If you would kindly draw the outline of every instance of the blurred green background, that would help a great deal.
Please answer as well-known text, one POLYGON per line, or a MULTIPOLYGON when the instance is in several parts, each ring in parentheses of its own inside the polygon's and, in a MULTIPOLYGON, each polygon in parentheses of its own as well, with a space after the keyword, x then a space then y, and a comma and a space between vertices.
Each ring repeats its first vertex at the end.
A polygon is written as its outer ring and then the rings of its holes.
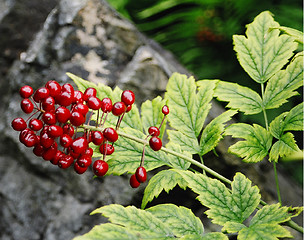
MULTIPOLYGON (((303 27, 303 13, 302 2, 298 0, 194 0, 146 0, 142 1, 134 0, 108 0, 110 4, 124 16, 137 25, 138 29, 173 53, 185 67, 195 75, 197 79, 219 79, 233 82, 250 87, 260 93, 260 86, 250 79, 238 63, 235 53, 233 50, 232 35, 237 34, 244 34, 246 24, 251 23, 258 14, 263 11, 268 10, 274 14, 275 20, 283 26, 287 26, 302 31, 303 27)), ((291 158, 291 161, 283 161, 282 164, 285 168, 299 183, 303 184, 303 158, 301 153, 299 157, 291 158)), ((299 96, 291 98, 290 101, 278 109, 272 110, 268 112, 270 122, 276 116, 285 111, 287 111, 297 104, 303 101, 303 92, 301 88, 299 96)), ((264 119, 262 115, 255 115, 247 116, 239 114, 237 120, 250 123, 256 122, 264 126, 264 119)), ((295 133, 296 140, 302 150, 303 144, 303 133, 295 133)))

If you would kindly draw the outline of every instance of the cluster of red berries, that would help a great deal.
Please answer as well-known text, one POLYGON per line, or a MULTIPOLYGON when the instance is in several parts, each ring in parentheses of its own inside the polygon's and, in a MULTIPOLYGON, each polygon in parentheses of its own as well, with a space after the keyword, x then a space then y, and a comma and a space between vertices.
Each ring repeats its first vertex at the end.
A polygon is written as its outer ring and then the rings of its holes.
POLYGON ((133 92, 129 90, 123 91, 121 97, 121 101, 112 104, 111 98, 104 98, 101 100, 96 96, 97 92, 95 88, 87 88, 84 93, 74 89, 72 85, 67 83, 61 86, 58 82, 51 80, 34 92, 31 86, 28 85, 21 87, 19 93, 22 98, 21 105, 21 109, 26 113, 32 115, 26 120, 20 117, 14 119, 11 124, 14 130, 20 131, 19 140, 27 147, 33 147, 33 153, 47 161, 64 169, 68 168, 73 165, 76 173, 81 174, 85 172, 92 163, 93 149, 89 147, 89 143, 92 142, 99 147, 100 151, 103 155, 103 159, 95 160, 93 164, 93 171, 96 176, 104 176, 108 170, 108 165, 105 159, 106 155, 111 155, 114 151, 114 143, 118 138, 117 130, 123 117, 126 112, 130 111, 135 100, 135 96, 133 92), (90 123, 93 111, 98 111, 96 127, 103 127, 109 112, 118 117, 118 121, 115 129, 110 127, 106 128, 102 131, 95 131, 85 130, 81 136, 76 136, 77 128, 85 123, 90 123), (99 122, 99 115, 101 109, 102 116, 99 122), (89 117, 87 118, 87 113, 91 113, 89 117))
MULTIPOLYGON (((150 137, 149 141, 149 145, 154 151, 158 151, 160 150, 162 146, 162 142, 160 138, 159 137, 160 133, 160 129, 165 119, 165 118, 169 113, 169 109, 167 105, 164 105, 162 109, 163 117, 162 121, 159 127, 153 126, 149 127, 148 132, 148 136, 147 134, 146 140, 150 137)), ((136 170, 135 174, 131 175, 130 181, 130 185, 132 188, 136 188, 140 186, 140 184, 146 181, 147 177, 146 169, 144 167, 145 145, 143 147, 142 157, 141 160, 140 165, 136 170)))

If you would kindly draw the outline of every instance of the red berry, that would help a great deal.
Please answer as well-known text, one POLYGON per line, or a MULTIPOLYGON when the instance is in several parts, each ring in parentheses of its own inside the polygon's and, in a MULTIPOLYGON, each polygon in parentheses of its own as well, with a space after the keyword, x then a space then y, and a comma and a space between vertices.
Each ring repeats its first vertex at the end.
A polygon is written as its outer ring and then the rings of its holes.
POLYGON ((97 110, 101 108, 101 100, 98 98, 94 96, 90 96, 86 102, 87 102, 87 106, 91 109, 93 110, 97 110))
POLYGON ((65 148, 67 148, 72 145, 73 139, 67 134, 62 134, 60 137, 59 142, 60 140, 60 145, 65 148))
POLYGON ((48 129, 48 135, 53 138, 59 137, 63 134, 63 130, 60 126, 56 125, 50 125, 48 129))
POLYGON ((47 82, 45 86, 49 91, 50 96, 55 97, 59 95, 61 91, 61 87, 59 83, 54 80, 51 80, 47 82))
POLYGON ((36 135, 31 133, 27 133, 24 137, 21 142, 27 147, 31 147, 35 146, 36 142, 37 144, 37 139, 36 135))
POLYGON ((88 155, 84 154, 83 154, 77 159, 76 163, 77 162, 80 167, 86 168, 90 166, 92 162, 92 157, 88 155))
POLYGON ((33 98, 35 102, 39 102, 43 99, 48 97, 50 93, 48 89, 46 87, 42 87, 38 89, 37 89, 34 94, 33 97, 33 98))
POLYGON ((112 111, 113 115, 118 116, 122 115, 126 110, 126 105, 122 102, 118 102, 114 103, 114 104, 112 108, 112 111))
POLYGON ((65 155, 62 151, 58 150, 57 151, 54 157, 49 161, 54 165, 58 165, 58 163, 61 157, 65 155))
POLYGON ((57 151, 57 145, 54 141, 54 144, 50 147, 46 149, 45 150, 42 155, 42 158, 47 161, 49 161, 53 159, 56 155, 57 151))
POLYGON ((110 98, 103 98, 101 101, 101 110, 106 113, 109 112, 113 111, 112 110, 112 102, 110 98))
POLYGON ((125 90, 124 92, 123 90, 121 97, 121 101, 124 102, 124 103, 126 106, 131 105, 133 104, 135 100, 135 96, 133 92, 130 90, 125 90))
POLYGON ((165 115, 168 115, 169 113, 169 109, 167 105, 164 105, 162 109, 162 113, 165 115))
POLYGON ((73 103, 82 103, 83 101, 83 93, 81 91, 77 90, 75 90, 74 93, 74 98, 73 103))
POLYGON ((24 98, 29 98, 33 93, 33 91, 32 87, 31 87, 27 85, 26 85, 22 87, 21 87, 19 91, 21 97, 24 98))
POLYGON ((115 149, 113 145, 105 143, 101 145, 99 149, 101 154, 110 155, 114 152, 115 149))
POLYGON ((136 178, 136 177, 135 174, 131 175, 130 182, 130 186, 133 188, 138 188, 140 185, 140 181, 139 183, 137 179, 136 178))
POLYGON ((67 106, 71 105, 74 99, 74 95, 70 92, 64 91, 60 93, 56 98, 56 103, 57 103, 62 106, 67 106))
POLYGON ((108 166, 107 162, 106 162, 102 160, 96 160, 93 165, 93 171, 96 176, 104 176, 107 172, 108 170, 108 166))
POLYGON ((32 112, 34 108, 34 106, 30 99, 26 98, 24 98, 21 102, 21 108, 23 111, 23 112, 27 113, 27 114, 32 112))
POLYGON ((48 112, 44 112, 42 116, 42 119, 45 124, 51 125, 56 124, 56 117, 54 113, 48 112))
POLYGON ((72 94, 73 97, 74 95, 74 89, 72 85, 68 83, 64 83, 66 84, 63 84, 61 88, 61 92, 68 92, 72 94))
POLYGON ((59 159, 58 164, 58 166, 63 169, 65 169, 71 166, 74 161, 73 157, 69 155, 64 155, 59 159))
POLYGON ((51 147, 54 142, 54 139, 49 136, 47 132, 44 132, 40 133, 40 143, 43 147, 47 148, 51 147))
POLYGON ((160 133, 159 129, 157 128, 159 127, 152 126, 150 127, 149 127, 148 131, 149 135, 158 137, 160 133))
POLYGON ((91 134, 92 141, 95 145, 99 145, 102 144, 103 140, 104 142, 104 137, 103 133, 102 133, 99 131, 95 131, 91 132, 91 134))
POLYGON ((38 131, 42 129, 43 127, 43 122, 39 119, 34 118, 30 120, 29 124, 29 128, 33 130, 34 131, 38 131))
POLYGON ((86 101, 90 98, 89 97, 93 96, 95 97, 97 96, 97 92, 95 88, 90 88, 92 87, 88 88, 87 88, 84 93, 83 96, 83 100, 86 101))
POLYGON ((103 135, 108 141, 113 142, 117 141, 118 139, 118 135, 115 129, 114 129, 110 127, 106 128, 105 128, 103 132, 103 135))
POLYGON ((89 111, 89 107, 86 105, 82 103, 78 103, 78 105, 77 103, 73 109, 73 111, 75 111, 79 112, 83 115, 85 116, 88 112, 89 111))
POLYGON ((126 108, 126 112, 127 112, 131 111, 132 107, 132 105, 128 105, 126 108))
POLYGON ((37 143, 36 144, 33 149, 33 153, 37 156, 40 156, 38 157, 42 156, 43 152, 44 154, 45 149, 39 142, 37 143))
POLYGON ((161 139, 155 136, 154 136, 150 138, 149 143, 150 147, 155 151, 156 151, 160 150, 162 146, 162 142, 161 139))
POLYGON ((73 111, 71 115, 70 120, 71 124, 75 126, 79 126, 83 124, 85 121, 85 117, 80 113, 81 112, 73 111))
POLYGON ((19 140, 22 144, 23 143, 27 134, 35 134, 34 131, 28 128, 23 129, 25 130, 20 131, 19 136, 19 140))
POLYGON ((88 155, 92 157, 93 155, 93 150, 90 146, 89 148, 87 148, 84 154, 88 155))
POLYGON ((87 167, 83 167, 79 166, 79 163, 78 165, 77 160, 74 164, 74 169, 77 174, 83 174, 87 169, 87 167))
POLYGON ((135 176, 138 182, 142 183, 146 181, 147 177, 146 169, 144 167, 140 166, 141 167, 138 167, 135 173, 135 176))
POLYGON ((55 110, 55 101, 53 97, 49 96, 50 97, 45 98, 40 102, 42 102, 42 106, 43 110, 47 111, 51 111, 55 110))
POLYGON ((21 131, 25 129, 26 129, 27 125, 24 119, 20 117, 17 118, 16 118, 12 121, 11 125, 14 130, 17 131, 21 131))
POLYGON ((73 126, 69 124, 65 124, 63 127, 63 133, 66 134, 67 134, 71 137, 73 137, 75 130, 73 126))
POLYGON ((71 115, 70 110, 65 107, 61 106, 63 107, 58 107, 55 112, 55 115, 58 122, 62 123, 66 123, 69 119, 71 115))
POLYGON ((73 142, 71 146, 72 151, 77 154, 81 154, 85 152, 88 146, 88 142, 86 138, 84 137, 80 137, 76 138, 73 142))

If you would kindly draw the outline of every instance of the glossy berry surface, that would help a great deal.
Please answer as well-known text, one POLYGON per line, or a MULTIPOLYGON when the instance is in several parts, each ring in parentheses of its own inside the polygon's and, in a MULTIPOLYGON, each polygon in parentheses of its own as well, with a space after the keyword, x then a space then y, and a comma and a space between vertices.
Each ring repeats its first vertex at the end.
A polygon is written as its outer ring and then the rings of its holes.
POLYGON ((138 188, 140 185, 140 181, 139 183, 137 179, 136 178, 136 177, 135 174, 131 175, 130 179, 130 183, 129 181, 131 187, 134 188, 138 188))
POLYGON ((166 105, 164 105, 162 109, 162 113, 165 115, 168 115, 169 113, 169 107, 166 105))
POLYGON ((83 167, 79 166, 78 162, 76 161, 74 164, 74 169, 77 174, 83 174, 85 171, 86 173, 87 167, 83 167))
POLYGON ((109 112, 113 111, 112 110, 112 102, 110 98, 103 98, 101 101, 101 110, 106 113, 109 112))
POLYGON ((82 153, 84 153, 88 146, 88 142, 86 138, 84 137, 80 137, 76 138, 73 142, 71 146, 71 148, 73 151, 73 152, 81 154, 82 153))
POLYGON ((149 127, 148 131, 149 135, 153 136, 157 136, 155 137, 159 136, 160 132, 158 128, 154 126, 150 126, 152 127, 149 127))
POLYGON ((95 110, 97 110, 101 108, 101 104, 102 104, 100 99, 94 96, 90 96, 92 97, 89 97, 87 101, 87 105, 90 109, 95 110))
POLYGON ((51 111, 55 110, 55 101, 53 97, 49 96, 50 97, 45 98, 41 101, 43 110, 47 111, 51 111))
POLYGON ((162 142, 161 139, 155 136, 154 136, 150 138, 149 143, 150 147, 155 151, 156 151, 160 150, 162 146, 162 142))
POLYGON ((138 167, 135 173, 135 176, 138 182, 142 183, 146 181, 147 177, 146 169, 144 167, 140 166, 141 167, 138 167))
POLYGON ((93 131, 91 134, 91 138, 93 143, 96 145, 100 145, 102 144, 104 140, 104 136, 102 132, 98 131, 93 131))
POLYGON ((56 124, 57 121, 56 118, 55 114, 51 112, 44 112, 42 116, 42 119, 45 124, 51 125, 56 124))
POLYGON ((112 111, 113 115, 118 116, 122 115, 126 110, 126 105, 122 102, 118 102, 114 103, 114 104, 112 108, 112 111))
POLYGON ((15 118, 12 122, 11 125, 14 130, 17 131, 21 131, 27 128, 27 125, 24 119, 20 117, 17 117, 19 118, 15 118))
POLYGON ((86 168, 90 166, 92 162, 92 160, 91 156, 84 154, 82 155, 78 158, 76 162, 77 162, 80 167, 86 168))
POLYGON ((105 143, 101 145, 99 149, 101 154, 107 155, 111 155, 114 151, 115 149, 113 145, 106 143, 105 143))
POLYGON ((135 101, 135 97, 134 93, 130 90, 127 90, 123 91, 121 96, 121 100, 124 104, 128 106, 128 105, 132 105, 135 101))
POLYGON ((78 126, 82 125, 85 121, 85 117, 79 112, 76 111, 72 112, 72 113, 70 117, 70 120, 71 124, 75 125, 73 126, 78 126))
POLYGON ((86 101, 90 98, 89 97, 93 96, 96 97, 97 93, 96 89, 94 88, 90 88, 92 87, 88 88, 87 88, 84 93, 83 96, 83 100, 86 101))
POLYGON ((112 142, 116 142, 118 139, 118 135, 115 129, 114 129, 110 127, 106 128, 105 128, 103 132, 103 136, 109 141, 112 142))
POLYGON ((50 92, 49 91, 46 87, 42 87, 38 89, 34 92, 33 98, 35 102, 39 102, 45 98, 47 98, 48 97, 50 92))
POLYGON ((34 118, 30 120, 29 123, 29 128, 33 130, 34 131, 38 131, 42 129, 43 127, 43 122, 39 119, 34 118))
POLYGON ((107 172, 108 170, 108 166, 107 162, 106 162, 102 160, 96 160, 93 165, 93 171, 96 176, 104 176, 107 172))
POLYGON ((55 97, 59 95, 61 91, 61 87, 59 83, 53 80, 51 80, 47 82, 45 86, 49 91, 49 95, 53 97, 55 97))
POLYGON ((32 112, 34 108, 34 106, 30 99, 26 98, 22 100, 20 105, 22 110, 23 110, 23 112, 28 114, 32 112))
POLYGON ((55 114, 57 121, 61 123, 66 123, 69 119, 71 115, 70 110, 68 108, 61 106, 56 109, 55 114))
POLYGON ((59 141, 61 146, 65 148, 66 148, 70 147, 73 141, 73 139, 67 134, 62 134, 60 137, 59 141))
POLYGON ((58 125, 50 125, 48 129, 48 132, 49 136, 54 138, 59 137, 63 134, 63 129, 58 125))
POLYGON ((23 98, 29 98, 33 93, 33 88, 27 85, 26 85, 22 87, 21 87, 19 91, 20 96, 23 98))
POLYGON ((62 106, 66 106, 64 107, 71 105, 73 101, 74 97, 75 96, 71 93, 66 91, 62 92, 56 97, 56 103, 57 103, 62 106))

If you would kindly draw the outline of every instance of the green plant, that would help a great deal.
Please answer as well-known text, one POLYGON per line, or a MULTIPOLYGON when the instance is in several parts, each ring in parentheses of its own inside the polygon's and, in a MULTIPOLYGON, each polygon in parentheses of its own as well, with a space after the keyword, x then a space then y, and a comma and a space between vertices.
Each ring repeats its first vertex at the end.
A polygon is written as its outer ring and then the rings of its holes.
MULTIPOLYGON (((267 113, 269 109, 277 108, 286 102, 291 97, 297 94, 296 90, 303 85, 303 52, 295 53, 299 43, 303 44, 301 34, 293 29, 282 27, 274 20, 269 12, 261 12, 247 28, 246 36, 234 35, 234 50, 242 67, 255 82, 261 86, 261 94, 237 84, 216 80, 203 80, 197 81, 192 77, 175 73, 169 78, 164 99, 160 97, 142 103, 140 111, 134 103, 128 114, 126 108, 117 116, 110 114, 100 127, 99 111, 93 110, 90 120, 95 121, 96 125, 76 124, 83 132, 100 131, 114 127, 120 137, 110 146, 115 149, 107 159, 107 175, 132 174, 144 165, 144 173, 131 178, 131 186, 136 187, 146 179, 146 172, 162 166, 168 166, 165 170, 160 171, 151 178, 144 192, 141 209, 130 206, 126 207, 116 204, 100 207, 91 214, 103 214, 111 222, 95 226, 89 233, 75 238, 75 240, 110 239, 228 239, 228 234, 237 234, 237 239, 260 239, 273 240, 285 237, 293 237, 284 224, 303 233, 303 228, 294 223, 291 218, 299 215, 302 211, 302 207, 292 207, 282 206, 276 170, 276 164, 279 158, 300 151, 294 139, 292 131, 303 131, 303 102, 289 111, 278 116, 269 123, 267 113), (279 204, 267 204, 262 200, 258 186, 253 186, 250 180, 240 173, 236 173, 232 181, 206 166, 203 161, 204 155, 215 149, 224 134, 243 139, 228 148, 230 152, 239 156, 246 162, 255 163, 267 159, 273 163, 276 179, 279 204), (208 209, 206 213, 213 223, 222 226, 222 232, 204 233, 203 223, 189 209, 171 204, 162 204, 145 209, 147 205, 163 191, 169 192, 177 185, 183 189, 189 188, 198 195, 197 199, 208 209), (227 123, 239 111, 248 114, 264 113, 265 126, 255 124, 235 123, 226 127, 227 123), (205 121, 211 107, 211 102, 214 97, 221 101, 228 102, 227 110, 206 125, 205 121), (162 139, 166 132, 169 139, 165 146, 157 144, 156 150, 145 146, 149 144, 148 137, 162 139), (193 154, 199 155, 199 161, 192 159, 193 154), (191 170, 191 164, 202 171, 191 170), (151 126, 161 126, 158 128, 151 131, 151 126), (165 129, 167 121, 171 129, 165 129)), ((96 95, 117 102, 121 100, 122 91, 118 88, 112 89, 102 84, 96 85, 69 73, 81 92, 91 88, 96 89, 96 95)), ((83 137, 74 139, 82 143, 71 146, 78 152, 88 148, 83 137)), ((93 151, 93 158, 108 155, 102 152, 99 145, 89 144, 93 151)), ((13 121, 13 127, 21 130, 24 126, 24 122, 18 119, 13 121)), ((69 158, 61 164, 71 165, 69 158)), ((25 136, 34 136, 27 130, 25 136)))

